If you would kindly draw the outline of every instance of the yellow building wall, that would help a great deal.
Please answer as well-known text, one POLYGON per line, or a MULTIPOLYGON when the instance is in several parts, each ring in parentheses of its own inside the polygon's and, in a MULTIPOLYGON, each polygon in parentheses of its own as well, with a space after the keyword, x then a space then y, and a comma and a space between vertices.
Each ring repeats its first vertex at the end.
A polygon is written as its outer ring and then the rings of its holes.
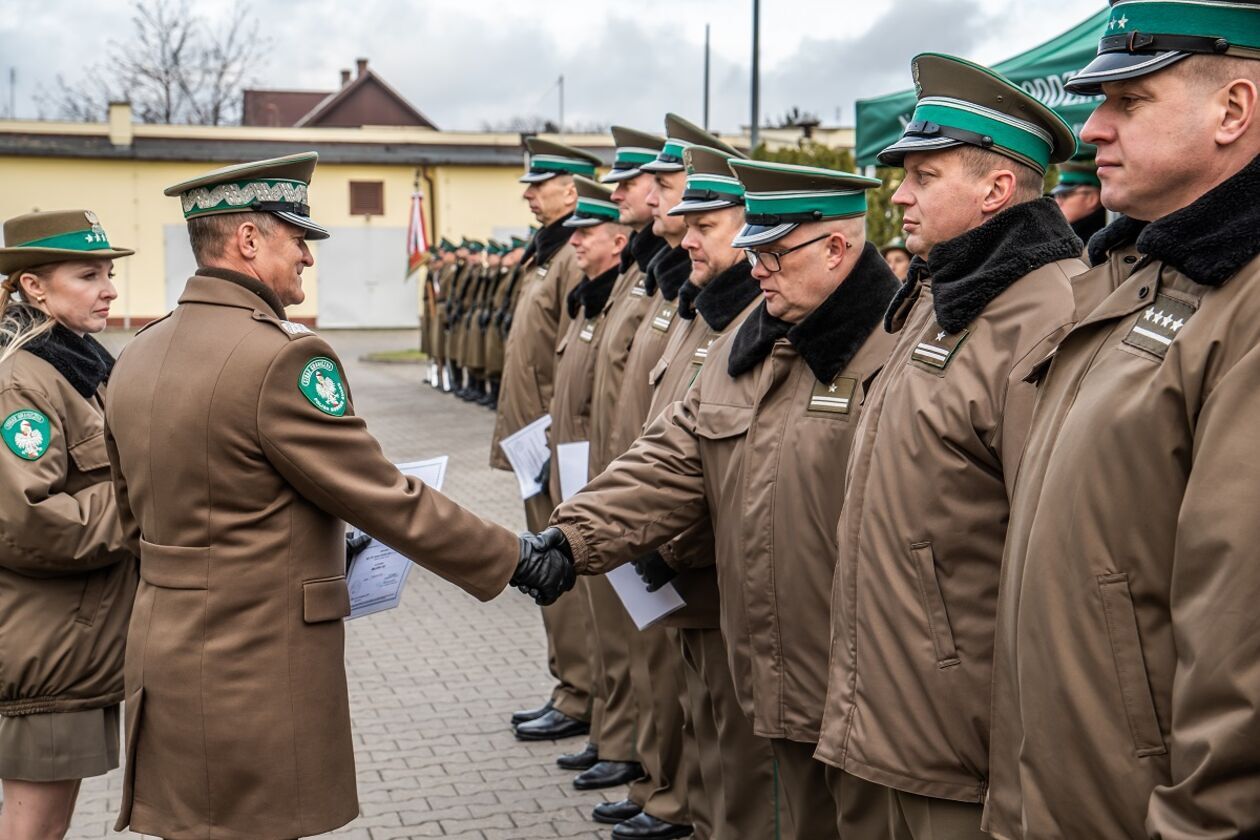
MULTIPOLYGON (((162 195, 166 187, 222 165, 213 163, 0 156, 0 220, 36 210, 86 208, 97 213, 113 245, 135 249, 136 255, 116 261, 115 270, 119 296, 113 307, 113 317, 145 321, 166 313, 164 225, 183 223, 178 200, 162 195)), ((497 227, 529 225, 533 221, 522 198, 517 167, 440 166, 427 168, 435 191, 425 212, 433 235, 457 240, 462 236, 484 239, 497 227), (436 208, 437 231, 432 231, 436 208)), ((416 167, 399 165, 320 164, 312 183, 310 197, 313 218, 326 227, 372 226, 407 227, 416 167), (350 215, 349 181, 383 181, 385 214, 382 218, 350 215)), ((319 242, 313 242, 314 267, 303 272, 306 301, 288 310, 292 318, 314 318, 318 308, 319 242)))

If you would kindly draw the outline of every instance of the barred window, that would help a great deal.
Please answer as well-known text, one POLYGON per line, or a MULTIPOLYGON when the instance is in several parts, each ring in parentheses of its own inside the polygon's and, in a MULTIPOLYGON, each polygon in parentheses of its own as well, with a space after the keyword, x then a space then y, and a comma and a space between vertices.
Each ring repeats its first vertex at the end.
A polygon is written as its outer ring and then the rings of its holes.
POLYGON ((349 181, 350 197, 350 215, 379 216, 384 215, 384 186, 382 181, 349 181))

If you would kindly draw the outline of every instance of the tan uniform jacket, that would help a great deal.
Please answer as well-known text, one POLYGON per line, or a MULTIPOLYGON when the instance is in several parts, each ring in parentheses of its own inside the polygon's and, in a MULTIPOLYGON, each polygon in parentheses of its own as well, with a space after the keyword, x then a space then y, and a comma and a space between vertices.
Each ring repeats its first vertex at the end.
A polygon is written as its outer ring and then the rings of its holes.
POLYGON ((446 323, 447 313, 446 302, 451 292, 450 287, 458 271, 458 266, 454 263, 440 267, 436 276, 434 306, 434 315, 430 329, 431 333, 430 342, 430 352, 433 358, 444 361, 446 357, 446 340, 447 330, 446 323))
POLYGON ((134 556, 126 548, 116 509, 103 436, 103 384, 86 397, 53 364, 24 348, 0 364, 0 491, 0 715, 10 716, 100 708, 122 701, 124 641, 137 574, 134 556), (23 435, 21 421, 29 411, 46 420, 27 420, 37 438, 23 435))
POLYGON ((557 448, 561 444, 590 440, 594 365, 600 342, 603 338, 607 297, 611 292, 617 276, 615 268, 609 273, 577 287, 582 294, 580 305, 556 351, 555 388, 550 410, 552 424, 549 430, 551 456, 549 492, 554 505, 562 499, 557 448))
POLYGON ((1050 198, 1010 208, 979 227, 931 251, 932 278, 920 259, 888 316, 898 343, 869 397, 854 441, 845 507, 839 523, 839 560, 833 594, 830 682, 818 757, 868 781, 931 797, 980 802, 986 788, 990 681, 997 586, 1009 499, 1032 408, 1033 390, 1023 380, 1034 362, 1064 333, 1072 318, 1070 277, 1081 271, 1080 244, 1050 198))
POLYGON ((1257 242, 1260 163, 1252 166, 1189 207, 1148 226, 1134 248, 1123 219, 1106 232, 1110 248, 1093 240, 1096 268, 1075 280, 1077 326, 1030 376, 1038 385, 1038 402, 1013 500, 1001 593, 994 684, 994 723, 987 825, 1003 838, 1231 838, 1256 836, 1260 829, 1260 576, 1256 547, 1260 540, 1260 451, 1255 422, 1260 406, 1260 258, 1257 242))
POLYGON ((841 505, 847 453, 866 389, 884 362, 893 340, 877 326, 897 282, 872 246, 840 289, 787 337, 787 325, 764 317, 764 306, 754 310, 738 331, 717 343, 685 398, 656 420, 630 450, 552 516, 569 540, 580 572, 599 574, 655 549, 708 515, 712 518, 721 596, 721 624, 739 702, 759 736, 816 742, 827 680, 829 589, 834 568, 835 524, 841 505), (797 351, 793 339, 809 349, 810 362, 797 351), (733 353, 741 362, 734 377, 730 372, 733 353), (830 375, 820 382, 814 368, 826 368, 830 375), (783 327, 777 334, 764 327, 768 321, 783 327))
MULTIPOLYGON (((735 267, 712 280, 694 301, 696 308, 679 312, 683 320, 649 377, 653 390, 648 424, 683 398, 705 363, 714 344, 729 331, 734 331, 761 301, 760 285, 751 276, 747 263, 741 260, 735 267)), ((667 561, 681 573, 672 581, 687 605, 663 619, 662 625, 684 629, 716 629, 720 627, 720 602, 714 553, 715 545, 712 521, 707 517, 658 550, 667 561)))
POLYGON ((327 832, 358 816, 344 660, 343 618, 348 614, 343 519, 483 600, 504 588, 518 560, 517 537, 473 515, 392 466, 350 404, 349 389, 329 387, 343 368, 329 344, 309 330, 285 320, 277 299, 249 278, 205 268, 190 280, 173 313, 142 331, 123 352, 112 377, 106 408, 107 434, 123 526, 135 538, 141 571, 126 656, 127 767, 118 827, 167 838, 294 838, 327 832))
POLYGON ((641 434, 648 419, 652 400, 651 372, 660 359, 671 336, 681 326, 683 319, 678 316, 678 295, 690 272, 690 260, 685 250, 680 247, 671 249, 666 246, 654 259, 647 273, 647 289, 651 293, 647 309, 631 341, 624 367, 620 387, 613 403, 615 407, 608 430, 607 452, 610 460, 623 454, 641 434))
POLYGON ((468 341, 469 331, 468 327, 469 315, 474 305, 475 293, 485 268, 478 260, 471 260, 460 282, 453 309, 453 319, 450 337, 450 355, 457 367, 469 366, 468 356, 469 346, 468 341))
POLYGON ((557 342, 568 328, 569 319, 564 305, 568 294, 582 279, 582 272, 576 263, 573 248, 566 242, 540 264, 532 259, 523 265, 516 290, 517 297, 505 346, 505 360, 495 428, 491 444, 490 467, 509 470, 511 466, 499 446, 499 441, 548 413, 552 401, 557 342))
POLYGON ((512 299, 519 265, 505 271, 494 291, 494 300, 490 307, 490 324, 485 326, 485 374, 492 378, 499 377, 503 372, 504 318, 510 310, 509 303, 512 299))
POLYGON ((617 406, 627 361, 637 331, 653 300, 647 293, 642 270, 635 264, 619 276, 612 295, 605 306, 605 335, 599 346, 594 369, 594 393, 591 422, 591 476, 598 475, 619 453, 613 451, 613 427, 616 421, 617 406))

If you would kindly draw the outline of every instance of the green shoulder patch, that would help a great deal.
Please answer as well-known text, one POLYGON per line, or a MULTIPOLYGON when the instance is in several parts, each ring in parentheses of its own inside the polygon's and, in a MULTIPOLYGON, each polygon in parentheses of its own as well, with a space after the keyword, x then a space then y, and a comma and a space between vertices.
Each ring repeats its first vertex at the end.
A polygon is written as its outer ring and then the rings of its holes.
POLYGON ((47 450, 50 444, 51 428, 48 418, 42 413, 34 409, 20 409, 8 415, 0 426, 0 433, 9 449, 20 458, 32 461, 39 459, 47 450))
POLYGON ((299 378, 298 386, 301 393, 317 408, 328 415, 340 417, 345 414, 347 407, 347 398, 342 378, 335 362, 328 357, 313 357, 304 367, 299 378))

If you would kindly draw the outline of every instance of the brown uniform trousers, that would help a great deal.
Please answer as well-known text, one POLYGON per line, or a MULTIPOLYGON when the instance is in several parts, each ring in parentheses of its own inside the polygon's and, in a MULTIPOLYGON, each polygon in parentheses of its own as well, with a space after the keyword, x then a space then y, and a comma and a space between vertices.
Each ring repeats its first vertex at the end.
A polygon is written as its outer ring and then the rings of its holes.
POLYGON ((883 365, 893 340, 877 326, 896 282, 875 249, 868 245, 853 272, 824 305, 777 340, 772 322, 757 308, 738 331, 716 345, 685 398, 656 420, 627 453, 583 492, 559 508, 553 519, 567 533, 579 571, 598 574, 654 548, 707 515, 713 517, 723 630, 739 702, 758 735, 772 740, 785 784, 780 787, 797 838, 835 837, 838 819, 822 765, 809 758, 822 716, 826 684, 830 585, 835 551, 835 524, 841 505, 848 450, 866 389, 883 365))
MULTIPOLYGON (((1081 270, 1078 241, 1050 198, 1014 206, 932 253, 954 255, 937 266, 918 261, 887 318, 897 342, 891 360, 869 394, 855 439, 846 502, 838 526, 838 560, 832 607, 830 681, 817 757, 845 772, 908 794, 971 803, 970 828, 950 837, 979 837, 980 804, 987 782, 992 645, 998 579, 1009 501, 1032 410, 1034 388, 1023 380, 1032 364, 1063 334, 1072 317, 1070 278, 1081 270)), ((913 797, 891 797, 895 815, 913 797)))
POLYGON ((1260 159, 1187 207, 1146 226, 1123 217, 1091 242, 1093 270, 1072 280, 1077 322, 1052 355, 1037 361, 1029 378, 1037 384, 1037 402, 1013 497, 998 612, 987 830, 1009 840, 1097 837, 1136 838, 1251 837, 1260 826, 1260 716, 1260 653, 1257 489, 1260 477, 1260 454, 1255 421, 1260 400, 1260 215, 1253 197, 1260 193, 1260 159))
POLYGON ((344 660, 344 617, 348 612, 343 519, 484 600, 502 591, 517 564, 518 537, 479 518, 392 466, 356 415, 336 356, 327 343, 303 326, 286 321, 277 297, 253 278, 206 268, 190 280, 174 312, 141 331, 120 356, 106 397, 106 438, 123 528, 140 559, 140 578, 126 648, 126 769, 118 827, 171 839, 280 840, 329 832, 359 815, 344 660))
MULTIPOLYGON (((564 305, 568 295, 584 276, 575 261, 573 247, 566 242, 538 264, 533 257, 520 268, 511 325, 504 348, 504 367, 489 464, 496 469, 511 469, 498 444, 502 439, 548 413, 553 398, 557 340, 567 331, 569 318, 564 305)), ((581 720, 589 720, 591 691, 586 621, 580 597, 570 595, 541 610, 547 638, 549 669, 556 681, 551 700, 561 712, 581 720)), ((524 501, 526 525, 532 532, 545 528, 553 506, 549 495, 542 492, 524 501)))

